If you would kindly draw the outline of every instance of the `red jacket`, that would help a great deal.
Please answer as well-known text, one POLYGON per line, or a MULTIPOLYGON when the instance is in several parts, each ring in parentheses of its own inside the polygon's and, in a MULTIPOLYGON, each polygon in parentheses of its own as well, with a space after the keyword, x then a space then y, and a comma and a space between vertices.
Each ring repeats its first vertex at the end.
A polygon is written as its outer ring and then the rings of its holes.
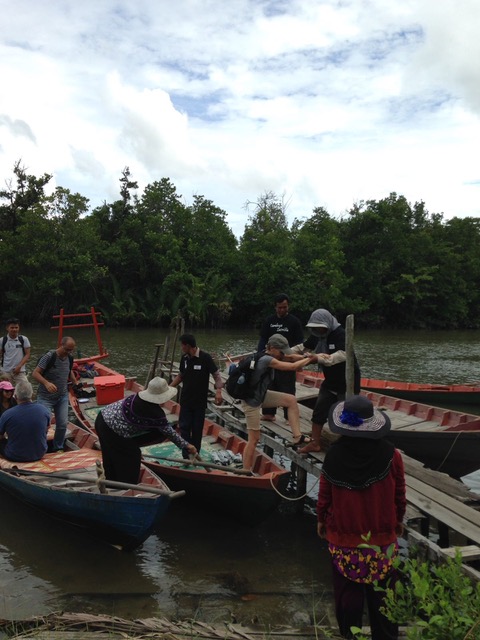
POLYGON ((354 490, 333 485, 322 475, 320 481, 320 487, 317 508, 318 522, 326 525, 326 539, 337 546, 356 547, 366 541, 361 537, 370 534, 368 544, 373 545, 386 545, 395 541, 397 537, 395 530, 396 526, 402 523, 406 507, 406 492, 403 460, 399 451, 395 449, 389 475, 385 478, 362 490, 354 490))

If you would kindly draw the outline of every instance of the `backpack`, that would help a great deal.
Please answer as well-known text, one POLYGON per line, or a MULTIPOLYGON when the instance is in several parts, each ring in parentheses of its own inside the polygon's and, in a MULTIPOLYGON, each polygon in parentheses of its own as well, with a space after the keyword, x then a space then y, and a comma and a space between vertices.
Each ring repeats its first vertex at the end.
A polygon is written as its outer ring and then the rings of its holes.
MULTIPOLYGON (((3 336, 1 348, 2 352, 2 356, 1 363, 3 365, 4 358, 5 346, 7 342, 8 336, 3 336)), ((24 335, 18 335, 18 339, 21 345, 22 351, 24 356, 25 354, 24 339, 24 335)))
MULTIPOLYGON (((52 350, 51 354, 44 370, 43 369, 43 374, 44 374, 50 369, 54 366, 57 356, 56 350, 52 350)), ((69 363, 69 369, 71 372, 73 365, 74 359, 73 355, 69 354, 68 353, 69 363)), ((37 362, 37 366, 43 356, 44 355, 41 355, 37 362)))
POLYGON ((260 357, 264 355, 266 351, 262 351, 246 356, 236 364, 232 363, 229 368, 229 374, 225 384, 225 389, 232 398, 243 400, 253 395, 254 389, 251 383, 251 379, 257 363, 260 357))

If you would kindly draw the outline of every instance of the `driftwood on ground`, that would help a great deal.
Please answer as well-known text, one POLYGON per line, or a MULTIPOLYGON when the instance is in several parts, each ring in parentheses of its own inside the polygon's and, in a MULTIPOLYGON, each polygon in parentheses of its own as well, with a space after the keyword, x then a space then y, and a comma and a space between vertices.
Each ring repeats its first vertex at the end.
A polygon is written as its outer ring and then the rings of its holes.
POLYGON ((112 616, 77 613, 53 613, 46 616, 38 616, 23 620, 0 620, 0 633, 4 633, 8 638, 17 640, 31 638, 38 640, 50 639, 55 640, 75 640, 81 637, 93 640, 104 638, 111 640, 149 639, 153 638, 165 640, 262 640, 266 636, 279 640, 318 640, 339 638, 335 631, 326 627, 312 627, 297 629, 290 627, 266 628, 260 626, 256 627, 230 623, 212 625, 195 620, 183 621, 171 621, 164 618, 152 618, 128 620, 112 616))

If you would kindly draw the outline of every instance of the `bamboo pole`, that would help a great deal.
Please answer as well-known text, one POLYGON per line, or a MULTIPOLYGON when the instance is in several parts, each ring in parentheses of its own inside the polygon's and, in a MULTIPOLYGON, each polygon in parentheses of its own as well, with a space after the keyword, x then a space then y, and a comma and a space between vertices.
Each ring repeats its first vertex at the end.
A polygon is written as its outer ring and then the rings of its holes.
POLYGON ((348 315, 346 319, 346 398, 348 398, 354 394, 354 351, 353 347, 354 339, 354 315, 348 315))
POLYGON ((160 348, 165 345, 161 344, 157 344, 155 345, 156 349, 153 361, 151 365, 150 366, 148 374, 144 386, 147 387, 151 379, 155 377, 157 366, 159 358, 160 348))
POLYGON ((207 463, 202 461, 192 460, 181 460, 177 458, 164 457, 144 454, 142 458, 148 459, 152 459, 164 461, 173 462, 179 464, 187 465, 200 466, 206 468, 220 470, 226 472, 235 474, 240 475, 252 476, 254 474, 252 472, 244 469, 230 468, 212 463, 207 463))
POLYGON ((31 476, 31 475, 40 477, 62 479, 84 483, 99 484, 111 488, 116 488, 130 490, 136 490, 141 492, 150 493, 158 495, 166 496, 172 499, 184 496, 186 491, 173 491, 162 489, 158 487, 142 484, 132 484, 98 478, 94 476, 85 476, 81 478, 74 478, 71 474, 51 473, 47 473, 15 468, 4 470, 14 474, 31 476))

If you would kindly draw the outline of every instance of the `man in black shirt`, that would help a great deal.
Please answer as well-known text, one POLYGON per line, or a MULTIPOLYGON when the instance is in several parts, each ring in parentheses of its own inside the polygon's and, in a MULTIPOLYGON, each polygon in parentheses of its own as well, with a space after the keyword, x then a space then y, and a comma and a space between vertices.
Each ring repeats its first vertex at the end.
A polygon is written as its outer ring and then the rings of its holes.
MULTIPOLYGON (((220 373, 210 354, 198 348, 194 336, 190 334, 185 334, 180 337, 181 348, 183 353, 180 363, 179 373, 169 385, 175 387, 182 382, 182 389, 180 402, 181 408, 179 418, 179 425, 182 438, 195 446, 198 452, 200 452, 207 402, 210 375, 214 377, 216 391, 215 404, 221 404, 223 383, 220 373)), ((182 451, 183 458, 187 458, 189 453, 182 451)))
MULTIPOLYGON (((281 293, 276 296, 275 301, 275 313, 267 318, 262 325, 258 347, 258 351, 264 351, 270 337, 275 334, 281 334, 286 338, 290 347, 302 343, 304 337, 302 324, 298 318, 289 313, 289 298, 287 294, 281 293)), ((294 371, 285 371, 275 370, 274 374, 274 378, 269 389, 271 390, 295 395, 295 386, 296 376, 294 371)), ((262 419, 272 421, 275 419, 276 409, 264 409, 262 419)), ((286 420, 287 418, 287 412, 284 408, 284 414, 286 420)))

